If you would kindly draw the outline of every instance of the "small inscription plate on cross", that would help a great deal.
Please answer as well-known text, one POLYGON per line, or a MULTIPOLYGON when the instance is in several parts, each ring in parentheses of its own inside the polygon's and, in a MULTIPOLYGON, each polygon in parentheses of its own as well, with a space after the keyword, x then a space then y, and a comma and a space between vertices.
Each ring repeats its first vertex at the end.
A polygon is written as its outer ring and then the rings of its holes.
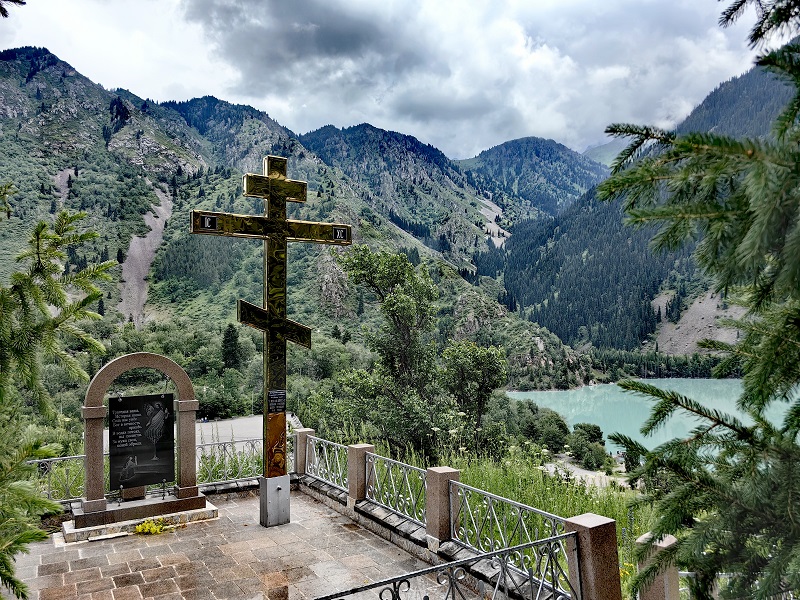
POLYGON ((263 198, 265 202, 265 215, 245 215, 195 210, 191 214, 191 233, 210 235, 264 239, 264 275, 263 308, 242 300, 238 301, 237 312, 239 321, 264 332, 264 392, 263 403, 264 425, 264 477, 286 476, 286 341, 291 341, 307 347, 311 346, 311 329, 286 318, 286 292, 287 242, 303 242, 342 245, 352 244, 351 226, 345 224, 323 223, 286 219, 286 202, 305 202, 307 198, 307 182, 286 179, 287 159, 268 155, 264 160, 264 175, 246 173, 243 178, 243 195, 263 198))

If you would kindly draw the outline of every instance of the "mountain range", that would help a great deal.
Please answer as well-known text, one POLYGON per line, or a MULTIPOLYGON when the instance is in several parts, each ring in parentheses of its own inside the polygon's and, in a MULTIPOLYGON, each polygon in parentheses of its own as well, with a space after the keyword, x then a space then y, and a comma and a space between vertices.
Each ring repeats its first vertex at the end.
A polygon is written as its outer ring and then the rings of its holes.
MULTIPOLYGON (((106 307, 131 306, 121 296, 138 287, 149 294, 147 302, 121 316, 138 324, 178 313, 198 322, 224 323, 234 319, 237 297, 260 303, 262 279, 259 243, 188 235, 188 214, 191 208, 261 214, 262 202, 241 196, 241 174, 261 171, 263 156, 274 154, 289 157, 289 177, 308 181, 308 203, 289 207, 290 218, 352 223, 354 241, 430 260, 442 291, 439 337, 466 337, 507 346, 512 364, 529 373, 532 348, 545 344, 553 356, 570 357, 568 371, 578 380, 587 374, 565 343, 634 349, 655 330, 657 315, 651 303, 660 290, 695 278, 688 255, 652 257, 647 250, 647 233, 622 228, 619 206, 595 202, 592 188, 608 174, 607 166, 588 157, 603 157, 602 148, 581 155, 552 140, 529 137, 503 143, 467 160, 452 161, 437 149, 407 135, 362 124, 340 129, 331 125, 299 136, 257 109, 207 97, 181 102, 155 102, 125 90, 105 90, 41 47, 0 51, 0 178, 17 186, 10 227, 0 227, 0 256, 11 257, 22 246, 26 229, 63 206, 88 212, 88 224, 102 234, 84 251, 67 257, 68 268, 108 256, 130 262, 138 251, 131 239, 151 231, 144 218, 156 205, 169 206, 169 216, 143 282, 107 288, 106 307)), ((330 251, 298 244, 290 250, 289 309, 293 317, 323 332, 345 317, 353 318, 365 298, 350 287, 330 251)), ((681 126, 765 136, 771 120, 784 102, 784 88, 766 73, 754 70, 717 88, 681 126)), ((14 262, 0 260, 0 279, 6 279, 14 262)))

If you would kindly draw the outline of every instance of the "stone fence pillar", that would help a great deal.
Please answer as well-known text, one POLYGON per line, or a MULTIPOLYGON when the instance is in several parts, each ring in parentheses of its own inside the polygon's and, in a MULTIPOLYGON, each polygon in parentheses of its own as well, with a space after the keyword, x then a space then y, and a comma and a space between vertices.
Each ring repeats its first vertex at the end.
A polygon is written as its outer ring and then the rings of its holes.
POLYGON ((375 446, 370 444, 354 444, 347 447, 348 489, 347 506, 352 509, 355 505, 355 503, 366 498, 366 454, 375 452, 375 446))
MULTIPOLYGON (((639 600, 679 600, 680 594, 679 574, 676 565, 670 565, 670 567, 658 574, 653 581, 653 582, 639 592, 639 600)), ((658 553, 668 548, 677 543, 677 539, 669 534, 662 540, 656 542, 653 553, 643 562, 639 563, 639 569, 642 570, 647 567, 653 557, 658 553)), ((636 543, 641 546, 645 545, 649 542, 651 534, 647 533, 637 539, 636 543)))
POLYGON ((613 519, 589 513, 566 519, 565 528, 567 533, 574 532, 578 535, 568 538, 567 551, 570 583, 579 593, 581 600, 622 600, 616 534, 616 524, 613 519))
POLYGON ((177 454, 177 461, 178 481, 174 489, 176 497, 181 499, 195 497, 200 493, 197 485, 196 464, 196 412, 199 408, 199 401, 195 399, 184 399, 179 397, 174 403, 174 408, 176 416, 176 424, 179 447, 177 454))
POLYGON ((428 468, 426 475, 426 535, 428 547, 432 552, 437 552, 441 543, 451 539, 451 520, 450 481, 460 481, 460 471, 446 466, 428 468))
POLYGON ((296 436, 294 447, 294 459, 295 471, 298 476, 303 476, 306 472, 307 448, 307 440, 309 435, 314 437, 315 433, 315 430, 311 428, 299 428, 295 430, 296 436))

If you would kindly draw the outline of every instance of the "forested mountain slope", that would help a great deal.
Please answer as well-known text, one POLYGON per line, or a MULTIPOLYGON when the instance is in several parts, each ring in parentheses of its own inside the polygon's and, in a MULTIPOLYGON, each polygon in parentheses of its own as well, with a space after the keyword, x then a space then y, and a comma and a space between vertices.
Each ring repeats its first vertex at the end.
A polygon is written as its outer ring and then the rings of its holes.
MULTIPOLYGON (((569 208, 557 215, 551 223, 532 222, 517 224, 504 254, 492 251, 475 261, 481 264, 491 264, 499 272, 503 263, 505 288, 525 310, 528 317, 554 332, 568 343, 578 345, 589 342, 600 348, 636 349, 655 330, 659 315, 651 303, 660 290, 669 290, 677 296, 669 307, 670 319, 677 321, 693 285, 700 291, 702 285, 685 250, 681 253, 654 254, 648 250, 649 232, 622 226, 622 213, 618 203, 598 203, 591 190, 569 208)), ((707 131, 736 136, 768 136, 771 124, 788 99, 790 90, 774 76, 757 67, 719 86, 678 127, 679 131, 707 131)))
POLYGON ((642 340, 655 331, 660 315, 650 305, 665 280, 678 281, 693 269, 687 253, 653 254, 648 250, 650 230, 634 230, 623 225, 620 204, 599 202, 591 190, 578 202, 551 221, 525 222, 517 226, 507 245, 505 285, 531 320, 544 325, 570 344, 578 346, 589 343, 598 348, 636 349, 642 340))
POLYGON ((679 133, 696 132, 712 132, 716 134, 737 137, 762 137, 770 134, 775 118, 786 105, 793 95, 793 88, 785 83, 774 74, 760 67, 755 67, 740 76, 722 83, 701 102, 677 128, 679 133))
MULTIPOLYGON (((392 151, 364 157, 365 163, 384 164, 382 179, 395 186, 396 194, 376 195, 367 176, 331 159, 329 164, 262 111, 208 97, 182 102, 155 103, 124 90, 105 91, 43 48, 25 48, 0 52, 0 180, 13 182, 20 192, 12 197, 13 215, 0 233, 0 277, 6 277, 14 267, 12 260, 34 223, 63 208, 88 212, 88 225, 100 233, 99 239, 67 257, 68 268, 110 258, 126 261, 132 236, 148 232, 142 216, 166 195, 173 206, 147 282, 149 297, 142 319, 147 323, 183 319, 205 336, 234 321, 237 298, 261 302, 263 272, 260 242, 190 235, 188 214, 193 208, 248 213, 263 213, 263 201, 241 196, 242 172, 261 172, 263 155, 273 153, 289 157, 288 176, 309 181, 308 202, 289 206, 290 218, 352 223, 354 241, 389 250, 406 252, 413 260, 427 259, 441 291, 436 339, 467 338, 506 346, 516 380, 527 386, 573 385, 588 376, 586 365, 554 335, 497 304, 500 286, 491 280, 476 289, 460 278, 453 264, 465 265, 484 236, 478 210, 481 202, 461 171, 437 150, 406 136, 373 130, 369 136, 389 139, 392 151), (432 232, 426 237, 409 225, 417 214, 431 215, 432 232), (546 367, 532 370, 533 361, 546 367), (405 173, 402 165, 416 165, 405 173)), ((361 340, 361 326, 377 319, 377 308, 362 291, 350 285, 329 249, 311 244, 290 244, 287 306, 291 317, 311 327, 324 349, 335 324, 341 336, 361 340)), ((104 288, 103 308, 109 323, 127 321, 130 315, 113 314, 121 299, 117 280, 104 288)), ((213 364, 210 347, 194 357, 173 349, 180 363, 213 364)), ((322 353, 315 360, 331 362, 322 353)), ((206 373, 206 366, 192 371, 206 373)))
POLYGON ((522 202, 517 211, 521 216, 527 216, 533 211, 541 211, 551 216, 568 206, 589 189, 607 176, 608 170, 602 165, 552 140, 533 137, 528 137, 506 142, 480 153, 477 157, 457 162, 467 173, 478 188, 491 193, 493 201, 502 207, 514 210, 515 199, 519 198, 522 202))
POLYGON ((459 265, 467 263, 477 244, 484 234, 484 218, 481 214, 482 199, 458 167, 436 148, 422 143, 414 137, 380 129, 366 123, 352 127, 339 129, 330 125, 301 136, 300 141, 328 165, 340 170, 367 190, 362 199, 374 210, 459 265))

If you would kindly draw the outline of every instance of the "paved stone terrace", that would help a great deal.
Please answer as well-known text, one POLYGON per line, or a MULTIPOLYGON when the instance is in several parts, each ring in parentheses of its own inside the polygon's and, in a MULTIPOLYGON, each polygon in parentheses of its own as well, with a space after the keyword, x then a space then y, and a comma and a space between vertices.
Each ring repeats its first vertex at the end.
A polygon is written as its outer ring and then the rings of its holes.
MULTIPOLYGON (((29 555, 17 555, 17 573, 29 585, 32 600, 89 599, 93 600, 166 599, 209 599, 260 598, 270 600, 298 600, 317 597, 424 568, 429 566, 300 491, 292 491, 291 522, 283 526, 264 528, 258 524, 259 503, 255 494, 210 497, 219 510, 219 519, 189 524, 183 528, 153 536, 135 535, 65 545, 57 533, 47 541, 31 545, 29 555)), ((369 597, 378 598, 374 590, 369 597)))

